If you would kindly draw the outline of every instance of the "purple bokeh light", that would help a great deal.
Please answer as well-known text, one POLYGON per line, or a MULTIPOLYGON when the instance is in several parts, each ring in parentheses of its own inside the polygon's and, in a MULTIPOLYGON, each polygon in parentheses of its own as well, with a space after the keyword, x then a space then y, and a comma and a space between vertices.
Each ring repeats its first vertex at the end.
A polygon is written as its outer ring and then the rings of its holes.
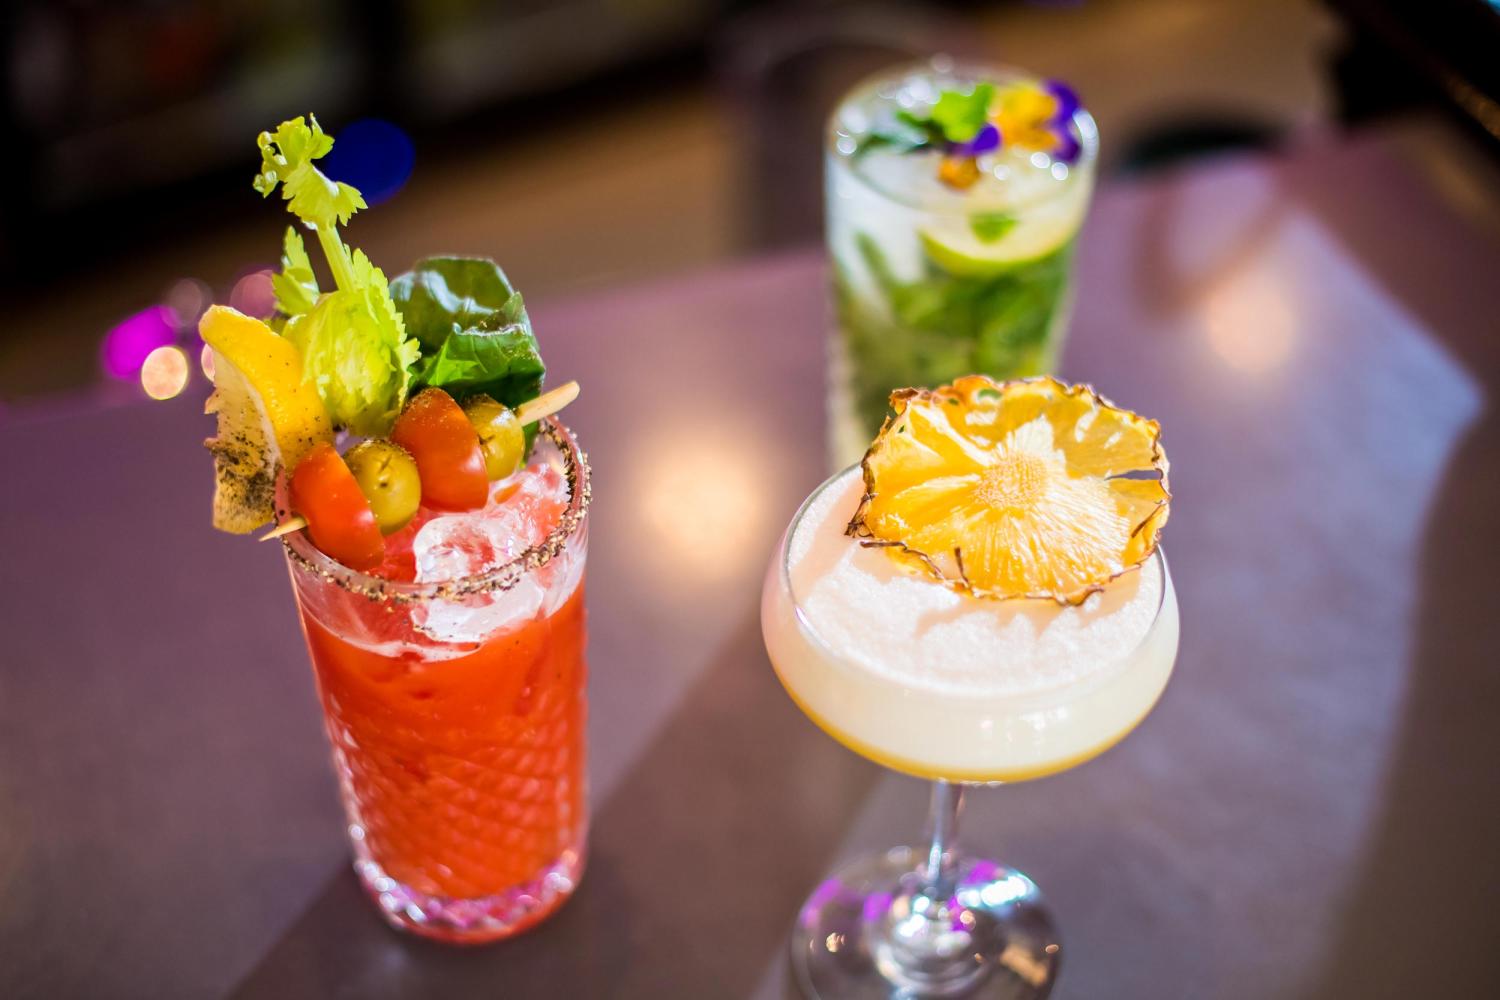
POLYGON ((268 319, 275 312, 275 296, 272 280, 272 270, 264 267, 244 274, 237 280, 231 291, 228 305, 246 315, 259 319, 268 319))
POLYGON ((172 343, 175 338, 174 315, 165 305, 154 305, 123 320, 106 334, 101 345, 101 362, 105 371, 115 379, 135 380, 147 356, 155 349, 172 343))
POLYGON ((811 928, 817 924, 820 910, 840 897, 844 890, 843 883, 836 878, 829 878, 818 885, 807 899, 798 919, 804 927, 811 928))
POLYGON ((875 923, 881 920, 890 910, 894 899, 893 893, 873 893, 865 898, 862 907, 862 919, 867 923, 875 923))

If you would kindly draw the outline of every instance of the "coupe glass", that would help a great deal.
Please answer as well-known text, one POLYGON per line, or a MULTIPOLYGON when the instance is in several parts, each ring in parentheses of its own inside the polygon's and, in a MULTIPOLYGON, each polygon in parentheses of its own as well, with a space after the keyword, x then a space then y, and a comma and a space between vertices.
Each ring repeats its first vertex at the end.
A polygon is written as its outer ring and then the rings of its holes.
MULTIPOLYGON (((847 747, 883 765, 933 782, 926 836, 920 847, 905 846, 846 864, 815 888, 798 916, 792 935, 792 963, 801 988, 811 998, 968 997, 1040 998, 1049 995, 1061 962, 1061 938, 1036 886, 1027 876, 995 861, 961 852, 955 842, 966 790, 1045 776, 1090 760, 1120 740, 1148 714, 1169 678, 1178 643, 1178 610, 1164 558, 1159 550, 1151 557, 1161 580, 1160 599, 1143 639, 1080 679, 1026 695, 974 697, 906 686, 851 659, 817 632, 795 590, 789 552, 800 523, 821 492, 857 474, 857 468, 832 477, 810 496, 790 525, 768 569, 762 596, 762 629, 772 663, 790 696, 814 722, 847 747)), ((1131 585, 1129 575, 1110 587, 1131 585)))
MULTIPOLYGON (((286 537, 287 561, 321 701, 359 878, 389 923, 408 932, 455 942, 476 943, 510 936, 540 921, 568 898, 583 872, 587 823, 585 763, 586 680, 583 581, 587 545, 588 465, 574 438, 556 421, 544 423, 532 461, 549 462, 566 479, 570 498, 554 529, 540 542, 486 573, 439 582, 399 583, 353 571, 319 552, 300 531, 286 537)), ((489 506, 469 516, 501 518, 504 507, 489 506)), ((497 523, 490 540, 514 532, 514 525, 497 523)))

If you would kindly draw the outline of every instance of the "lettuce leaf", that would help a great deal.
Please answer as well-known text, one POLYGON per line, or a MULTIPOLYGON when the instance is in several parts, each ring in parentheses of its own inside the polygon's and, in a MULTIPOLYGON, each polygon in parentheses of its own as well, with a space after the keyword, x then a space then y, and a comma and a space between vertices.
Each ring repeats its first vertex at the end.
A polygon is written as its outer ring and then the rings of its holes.
POLYGON ((522 300, 497 264, 485 258, 433 257, 418 262, 413 269, 390 282, 391 295, 405 322, 406 330, 422 344, 422 356, 413 368, 413 390, 428 385, 442 388, 457 398, 484 392, 511 408, 539 395, 546 371, 522 300))

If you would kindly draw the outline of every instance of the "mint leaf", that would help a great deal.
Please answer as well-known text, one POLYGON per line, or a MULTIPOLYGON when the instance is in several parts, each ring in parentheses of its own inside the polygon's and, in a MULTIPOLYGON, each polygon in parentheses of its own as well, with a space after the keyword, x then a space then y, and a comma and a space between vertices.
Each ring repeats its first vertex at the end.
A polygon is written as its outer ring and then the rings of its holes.
POLYGON ((873 128, 860 138, 853 154, 857 158, 877 149, 886 148, 898 153, 907 153, 928 148, 945 141, 942 129, 934 122, 903 109, 896 112, 893 122, 873 128))
POLYGON ((857 159, 875 150, 885 148, 897 153, 908 153, 929 147, 930 142, 926 137, 913 130, 893 128, 889 129, 875 129, 862 136, 859 140, 852 155, 857 159))
POLYGON ((1012 215, 1002 212, 990 212, 971 215, 969 221, 971 231, 980 242, 988 244, 997 242, 1015 226, 1018 220, 1012 215))
POLYGON ((945 139, 955 143, 967 142, 975 137, 987 121, 988 112, 995 88, 990 83, 980 83, 969 93, 947 90, 943 91, 932 108, 929 117, 941 130, 945 139))
POLYGON ((391 281, 391 296, 406 322, 406 329, 422 343, 422 353, 412 370, 415 386, 440 386, 457 398, 482 392, 513 408, 539 394, 546 371, 521 297, 495 262, 482 258, 436 257, 419 261, 413 269, 391 281))
POLYGON ((316 303, 319 293, 319 287, 302 239, 293 227, 289 226, 284 237, 281 272, 271 277, 277 311, 289 318, 310 311, 316 303))

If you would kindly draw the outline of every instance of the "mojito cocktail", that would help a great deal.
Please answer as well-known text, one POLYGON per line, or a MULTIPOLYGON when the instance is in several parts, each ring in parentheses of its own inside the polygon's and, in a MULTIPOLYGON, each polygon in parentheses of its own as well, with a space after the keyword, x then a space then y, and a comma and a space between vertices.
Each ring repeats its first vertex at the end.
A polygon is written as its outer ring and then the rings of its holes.
POLYGON ((958 66, 939 61, 869 80, 845 97, 830 121, 826 153, 826 227, 833 279, 836 323, 830 347, 830 448, 838 468, 855 461, 888 413, 887 394, 903 385, 939 385, 971 372, 1006 379, 1054 371, 1068 320, 1071 264, 1076 239, 1089 205, 1098 140, 1096 125, 1067 87, 998 67, 958 66))
POLYGON ((578 395, 576 382, 542 393, 545 370, 523 301, 493 260, 430 256, 391 280, 339 232, 365 204, 357 189, 323 175, 317 164, 334 142, 311 117, 293 119, 258 137, 262 165, 254 186, 265 197, 279 192, 300 224, 286 230, 272 315, 254 316, 213 305, 199 323, 215 385, 206 409, 216 415, 214 526, 241 535, 276 520, 262 540, 281 537, 345 806, 357 875, 390 924, 446 941, 473 943, 505 937, 535 924, 570 896, 583 870, 587 821, 584 585, 590 470, 577 442, 553 415, 578 395), (302 233, 315 237, 334 287, 321 287, 302 233))

